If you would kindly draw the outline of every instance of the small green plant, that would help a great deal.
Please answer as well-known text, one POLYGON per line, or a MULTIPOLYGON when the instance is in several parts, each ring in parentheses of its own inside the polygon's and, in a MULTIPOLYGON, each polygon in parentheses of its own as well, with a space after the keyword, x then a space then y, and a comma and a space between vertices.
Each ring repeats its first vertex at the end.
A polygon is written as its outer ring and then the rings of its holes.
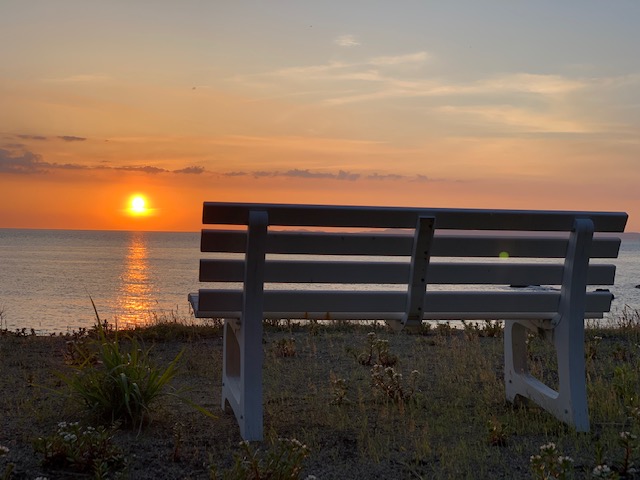
POLYGON ((500 421, 493 417, 488 423, 488 441, 489 445, 494 446, 506 446, 507 444, 508 434, 504 425, 500 421))
MULTIPOLYGON (((5 470, 2 476, 2 480, 8 480, 10 477, 14 467, 14 464, 10 463, 5 467, 5 470)), ((0 457, 4 456, 8 454, 10 450, 7 447, 0 445, 0 457)))
POLYGON ((591 363, 596 360, 600 344, 602 341, 602 336, 595 335, 585 341, 585 356, 587 363, 591 363))
POLYGON ((612 470, 607 464, 602 464, 595 467, 592 472, 592 475, 594 478, 610 480, 618 480, 620 477, 618 473, 612 470))
POLYGON ((60 375, 90 413, 99 419, 110 424, 118 422, 127 427, 141 427, 153 404, 161 395, 165 394, 165 389, 177 372, 177 366, 183 352, 179 353, 173 361, 163 370, 152 365, 149 355, 150 349, 143 350, 135 338, 129 338, 129 349, 122 349, 117 332, 111 339, 99 321, 97 326, 98 338, 90 344, 84 353, 84 360, 75 367, 76 372, 70 376, 60 375))
POLYGON ((417 370, 413 370, 410 374, 408 382, 405 384, 402 374, 397 372, 391 367, 387 367, 377 364, 373 366, 371 373, 371 384, 374 391, 379 393, 386 397, 391 399, 402 407, 405 403, 412 398, 416 390, 416 384, 419 373, 417 370))
POLYGON ((435 329, 435 333, 438 335, 447 337, 453 335, 455 329, 451 326, 450 322, 446 321, 448 322, 437 322, 435 329))
POLYGON ((624 476, 632 475, 636 473, 637 469, 633 466, 632 457, 635 451, 637 451, 640 445, 639 444, 637 435, 631 433, 627 431, 624 431, 619 433, 619 444, 623 450, 623 458, 619 469, 619 473, 624 476))
POLYGON ((638 406, 638 397, 636 391, 640 378, 637 371, 625 363, 614 368, 612 386, 621 403, 631 409, 638 406))
POLYGON ((333 399, 332 397, 330 404, 335 405, 341 405, 351 403, 347 396, 348 388, 347 381, 343 378, 337 377, 332 373, 330 379, 333 399))
POLYGON ((34 443, 34 449, 39 453, 43 454, 43 466, 49 468, 62 469, 85 474, 93 474, 96 479, 106 478, 109 473, 121 470, 125 464, 125 459, 121 451, 112 443, 113 431, 102 427, 94 428, 89 426, 85 428, 76 422, 72 423, 60 422, 57 431, 50 436, 38 438, 34 443))
MULTIPOLYGON (((298 480, 302 470, 304 459, 309 455, 310 451, 308 447, 295 439, 280 438, 266 451, 254 449, 248 441, 239 442, 243 453, 235 455, 235 462, 233 467, 221 475, 223 480, 298 480)), ((210 473, 211 480, 220 478, 214 466, 210 473)))
POLYGON ((294 357, 296 354, 296 349, 295 338, 291 337, 289 338, 283 338, 275 342, 274 347, 274 352, 276 356, 281 357, 294 357))
POLYGON ((369 332, 367 336, 367 343, 364 349, 356 358, 361 365, 368 366, 376 364, 384 366, 394 366, 397 362, 399 358, 395 355, 390 353, 388 340, 378 339, 375 332, 369 332))
POLYGON ((565 480, 571 478, 573 471, 573 466, 574 460, 568 456, 561 456, 554 442, 540 446, 540 453, 530 457, 530 465, 533 478, 541 480, 565 480))
POLYGON ((496 321, 486 320, 481 330, 481 336, 493 338, 498 338, 502 336, 504 329, 504 324, 500 321, 496 321))

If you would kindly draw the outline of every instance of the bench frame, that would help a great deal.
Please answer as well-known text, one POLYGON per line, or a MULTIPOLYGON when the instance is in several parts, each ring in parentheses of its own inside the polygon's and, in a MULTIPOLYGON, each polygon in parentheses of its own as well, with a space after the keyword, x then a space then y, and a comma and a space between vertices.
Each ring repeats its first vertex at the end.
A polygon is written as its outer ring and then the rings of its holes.
MULTIPOLYGON (((222 408, 231 407, 237 419, 244 440, 263 440, 263 396, 262 379, 263 357, 263 319, 270 315, 265 309, 265 271, 269 225, 358 227, 379 226, 406 228, 413 224, 413 236, 404 312, 399 315, 375 315, 381 319, 385 319, 396 329, 417 327, 426 319, 505 319, 504 340, 506 398, 513 403, 518 395, 528 398, 561 420, 581 431, 589 431, 584 352, 584 318, 601 317, 613 298, 607 291, 589 295, 609 300, 601 307, 587 311, 587 289, 594 230, 623 232, 627 215, 615 212, 545 212, 493 210, 413 209, 386 207, 346 207, 302 205, 236 204, 208 202, 203 207, 203 223, 247 225, 242 278, 241 306, 237 309, 207 302, 208 289, 189 295, 196 317, 224 317, 224 334, 222 408), (504 311, 470 311, 430 312, 427 288, 435 228, 459 228, 463 225, 469 229, 570 231, 565 253, 559 301, 553 311, 536 314, 506 306, 504 311), (541 334, 555 345, 558 364, 559 390, 555 391, 531 375, 528 369, 526 341, 529 330, 541 334), (539 215, 541 224, 530 225, 539 215)), ((333 312, 331 316, 302 310, 297 313, 289 312, 290 317, 281 317, 279 311, 271 314, 277 318, 343 318, 357 320, 367 318, 367 312, 333 312)), ((217 291, 216 301, 238 297, 239 291, 217 291)), ((201 281, 210 280, 204 272, 205 259, 201 263, 201 281)), ((205 244, 205 233, 203 229, 201 250, 211 250, 205 244)), ((512 293, 502 293, 499 300, 507 300, 512 293)), ((288 290, 292 298, 297 294, 288 290)), ((607 284, 613 284, 613 275, 607 284)))

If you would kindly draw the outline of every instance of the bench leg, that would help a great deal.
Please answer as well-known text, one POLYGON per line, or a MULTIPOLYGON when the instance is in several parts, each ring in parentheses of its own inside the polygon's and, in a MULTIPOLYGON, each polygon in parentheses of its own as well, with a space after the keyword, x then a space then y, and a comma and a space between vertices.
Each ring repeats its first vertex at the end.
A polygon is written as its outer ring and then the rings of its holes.
POLYGON ((573 329, 570 322, 566 319, 550 332, 557 356, 559 383, 559 391, 554 390, 531 375, 527 365, 527 350, 526 339, 528 329, 536 329, 535 325, 524 322, 510 321, 505 323, 504 337, 505 359, 505 387, 507 400, 513 403, 518 395, 529 399, 562 421, 572 425, 578 431, 590 431, 586 390, 586 381, 584 355, 584 328, 581 322, 572 322, 577 324, 573 329))
POLYGON ((229 406, 236 416, 242 438, 249 441, 258 441, 263 439, 263 406, 262 383, 262 336, 255 333, 251 336, 243 329, 239 327, 238 320, 225 320, 224 331, 222 394, 222 407, 225 411, 229 406), (259 343, 251 346, 250 343, 259 343), (254 338, 259 340, 251 342, 254 338))
POLYGON ((264 268, 268 219, 266 212, 252 211, 249 216, 244 281, 242 316, 240 320, 225 320, 224 334, 222 408, 228 403, 233 410, 239 425, 242 438, 248 441, 259 441, 263 439, 263 388, 262 383, 263 349, 262 345, 263 333, 263 300, 264 268))

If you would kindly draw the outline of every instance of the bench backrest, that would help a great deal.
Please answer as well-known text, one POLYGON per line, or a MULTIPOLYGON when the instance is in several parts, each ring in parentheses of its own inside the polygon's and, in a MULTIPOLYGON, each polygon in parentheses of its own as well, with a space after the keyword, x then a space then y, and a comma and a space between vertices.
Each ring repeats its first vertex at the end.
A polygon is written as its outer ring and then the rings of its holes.
MULTIPOLYGON (((217 282, 216 288, 201 289, 199 295, 199 316, 240 317, 242 308, 242 283, 253 268, 265 284, 264 318, 377 319, 400 319, 407 314, 408 293, 413 288, 424 291, 427 284, 427 295, 418 297, 423 318, 449 319, 550 318, 558 312, 561 286, 567 272, 566 257, 577 219, 583 219, 594 232, 623 232, 628 215, 618 212, 577 212, 453 209, 218 203, 206 202, 203 211, 203 223, 216 226, 202 231, 201 250, 213 254, 200 262, 200 282, 217 282), (269 229, 258 228, 248 236, 251 212, 260 212, 269 229), (264 250, 266 261, 262 264, 260 251, 257 260, 247 261, 247 248, 264 250), (510 287, 532 285, 540 288, 519 289, 510 287)), ((589 237, 587 256, 591 258, 608 259, 617 257, 620 245, 618 236, 597 236, 591 241, 589 237)), ((606 262, 588 265, 587 284, 595 286, 614 285, 615 266, 606 262)), ((585 307, 588 316, 598 317, 609 310, 612 297, 608 291, 588 292, 585 307)))

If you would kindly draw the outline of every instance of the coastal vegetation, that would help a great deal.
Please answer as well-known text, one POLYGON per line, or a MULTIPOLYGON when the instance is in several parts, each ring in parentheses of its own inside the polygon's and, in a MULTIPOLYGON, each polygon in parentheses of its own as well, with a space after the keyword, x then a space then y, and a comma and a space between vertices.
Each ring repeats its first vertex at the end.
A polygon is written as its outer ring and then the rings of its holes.
MULTIPOLYGON (((444 478, 523 478, 546 479, 637 478, 640 458, 640 313, 626 308, 609 324, 587 324, 585 349, 591 431, 580 434, 529 402, 507 403, 504 398, 502 328, 499 322, 449 324, 445 322, 428 324, 419 332, 392 333, 383 325, 336 322, 299 324, 283 321, 264 325, 265 442, 242 443, 233 415, 220 411, 222 332, 220 321, 197 326, 192 318, 157 317, 144 326, 118 332, 108 321, 74 334, 47 337, 0 329, 0 479, 41 478, 231 479, 444 478), (156 378, 152 401, 139 401, 136 391, 148 378, 156 378), (120 381, 122 388, 109 390, 108 401, 96 400, 86 393, 120 381), (121 413, 104 409, 113 403, 121 413)), ((532 335, 528 345, 531 372, 552 385, 555 381, 555 358, 549 344, 532 335)))

